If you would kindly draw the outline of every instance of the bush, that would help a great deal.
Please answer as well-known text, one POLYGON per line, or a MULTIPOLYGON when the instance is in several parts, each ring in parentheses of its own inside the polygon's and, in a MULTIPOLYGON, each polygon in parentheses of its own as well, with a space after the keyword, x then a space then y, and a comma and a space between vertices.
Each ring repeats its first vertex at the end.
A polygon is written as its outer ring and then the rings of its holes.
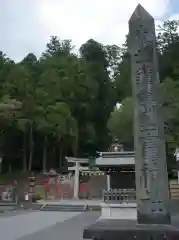
POLYGON ((36 201, 41 200, 42 199, 41 195, 37 193, 35 196, 36 201))

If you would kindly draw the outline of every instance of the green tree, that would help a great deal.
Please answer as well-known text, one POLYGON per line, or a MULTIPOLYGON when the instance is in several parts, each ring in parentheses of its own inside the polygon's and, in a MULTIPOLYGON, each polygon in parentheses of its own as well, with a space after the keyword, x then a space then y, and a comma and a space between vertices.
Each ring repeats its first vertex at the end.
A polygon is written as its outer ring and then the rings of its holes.
POLYGON ((113 137, 117 137, 122 144, 126 147, 132 148, 133 146, 133 107, 132 100, 131 98, 127 98, 120 104, 122 104, 119 109, 115 108, 113 112, 112 112, 108 122, 108 128, 110 131, 113 137))
POLYGON ((82 45, 80 50, 82 58, 85 62, 86 74, 92 83, 94 87, 93 98, 90 104, 90 117, 89 115, 90 122, 93 122, 95 131, 96 139, 95 144, 97 149, 103 150, 107 148, 108 144, 109 136, 108 138, 107 122, 110 114, 116 101, 115 97, 115 90, 112 83, 110 79, 108 70, 109 64, 107 60, 107 54, 105 50, 105 47, 92 39, 91 39, 82 45))
POLYGON ((14 150, 12 147, 12 141, 11 141, 13 136, 12 135, 14 132, 16 122, 21 115, 21 110, 22 106, 21 102, 11 98, 10 96, 6 95, 2 97, 2 98, 0 101, 0 122, 1 130, 0 134, 1 140, 1 144, 0 155, 4 157, 5 156, 8 161, 8 166, 9 172, 11 172, 12 166, 12 162, 13 162, 12 158, 14 150), (2 141, 3 139, 3 143, 2 141))
POLYGON ((177 21, 167 21, 161 26, 159 26, 159 30, 157 38, 158 47, 159 51, 159 59, 160 75, 161 81, 168 77, 174 78, 174 70, 177 66, 178 68, 179 58, 178 48, 179 46, 179 39, 178 30, 179 22, 177 21))

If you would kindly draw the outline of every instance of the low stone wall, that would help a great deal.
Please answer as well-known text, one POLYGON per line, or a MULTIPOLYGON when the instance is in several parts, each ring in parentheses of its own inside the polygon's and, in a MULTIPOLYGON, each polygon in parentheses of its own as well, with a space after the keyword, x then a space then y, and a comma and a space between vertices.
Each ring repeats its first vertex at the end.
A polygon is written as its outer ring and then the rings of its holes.
POLYGON ((177 180, 171 180, 169 185, 170 191, 170 196, 172 200, 179 200, 179 185, 177 180))
POLYGON ((120 204, 118 203, 101 203, 101 218, 108 219, 137 219, 137 215, 136 204, 134 203, 125 204, 127 203, 120 204))

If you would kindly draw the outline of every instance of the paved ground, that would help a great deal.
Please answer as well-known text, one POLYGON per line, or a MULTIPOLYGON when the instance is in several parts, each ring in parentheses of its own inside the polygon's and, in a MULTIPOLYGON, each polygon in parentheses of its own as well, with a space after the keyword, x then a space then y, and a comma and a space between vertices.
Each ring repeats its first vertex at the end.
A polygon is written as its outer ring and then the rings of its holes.
POLYGON ((0 216, 0 233, 2 239, 11 240, 71 240, 81 240, 82 238, 83 229, 87 226, 92 224, 99 217, 100 213, 96 212, 75 213, 69 212, 26 212, 23 214, 19 214, 12 216, 0 216))
MULTIPOLYGON (((23 210, 17 210, 15 211, 7 211, 3 213, 0 213, 0 239, 11 240, 82 240, 83 229, 88 226, 92 224, 100 216, 100 212, 87 212, 83 213, 69 212, 50 212, 23 210)), ((173 205, 173 209, 172 209, 175 214, 174 219, 178 221, 179 217, 179 206, 178 202, 173 205)), ((95 205, 98 202, 94 202, 95 205)))
POLYGON ((2 213, 0 213, 0 220, 3 216, 3 218, 6 217, 11 217, 23 214, 26 214, 32 212, 32 210, 16 209, 18 210, 10 211, 6 211, 2 213))
POLYGON ((89 205, 100 206, 100 204, 102 201, 101 199, 95 200, 88 200, 84 199, 72 200, 73 199, 67 200, 65 200, 61 199, 63 200, 55 200, 57 201, 51 200, 53 201, 47 200, 41 200, 36 203, 43 204, 50 204, 57 205, 55 204, 70 205, 89 205))

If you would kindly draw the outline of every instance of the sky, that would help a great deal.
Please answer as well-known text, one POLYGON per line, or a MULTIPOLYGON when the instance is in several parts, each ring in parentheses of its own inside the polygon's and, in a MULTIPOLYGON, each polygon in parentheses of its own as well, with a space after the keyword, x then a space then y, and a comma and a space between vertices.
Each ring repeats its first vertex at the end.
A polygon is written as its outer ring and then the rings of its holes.
POLYGON ((155 17, 157 24, 166 19, 179 19, 179 0, 95 0, 14 0, 0 0, 0 28, 1 32, 0 43, 0 50, 7 54, 7 56, 16 61, 20 61, 30 52, 34 53, 38 58, 45 49, 46 44, 52 35, 57 36, 61 39, 71 39, 73 44, 78 48, 89 39, 92 38, 104 44, 122 44, 128 31, 128 21, 137 4, 140 3, 155 17))

